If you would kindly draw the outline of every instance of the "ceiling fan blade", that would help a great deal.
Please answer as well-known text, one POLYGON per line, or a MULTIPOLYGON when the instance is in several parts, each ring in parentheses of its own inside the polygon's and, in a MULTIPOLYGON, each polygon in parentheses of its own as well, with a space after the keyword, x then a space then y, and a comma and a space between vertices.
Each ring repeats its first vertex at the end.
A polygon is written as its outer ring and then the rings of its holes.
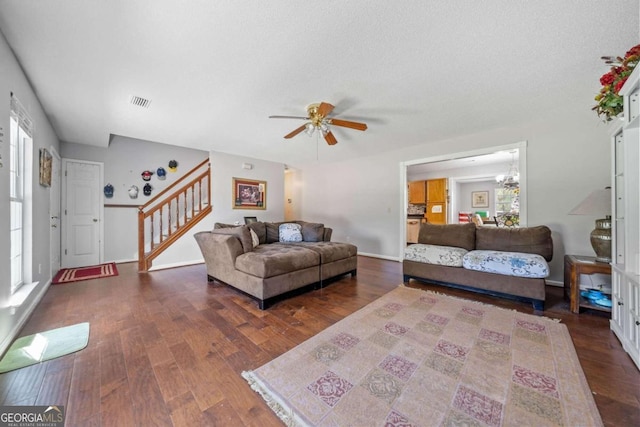
POLYGON ((289 139, 295 136, 305 130, 306 124, 297 128, 293 131, 283 137, 286 139, 289 139))
POLYGON ((310 119, 308 117, 296 116, 277 115, 270 115, 269 118, 278 118, 297 119, 301 119, 306 120, 310 119))
POLYGON ((338 142, 335 137, 332 133, 331 130, 324 135, 324 137, 326 141, 329 145, 334 145, 338 142))
POLYGON ((330 124, 338 126, 345 127, 357 130, 363 131, 367 129, 367 125, 363 123, 356 122, 338 119, 332 118, 329 121, 330 124))
POLYGON ((322 101, 317 110, 319 116, 324 117, 326 117, 334 108, 334 106, 330 104, 322 101))

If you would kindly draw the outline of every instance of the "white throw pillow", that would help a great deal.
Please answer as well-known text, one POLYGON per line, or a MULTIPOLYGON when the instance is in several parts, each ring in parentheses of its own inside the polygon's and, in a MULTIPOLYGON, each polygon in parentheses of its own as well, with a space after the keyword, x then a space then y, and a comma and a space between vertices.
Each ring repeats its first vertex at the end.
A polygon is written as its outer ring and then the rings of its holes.
POLYGON ((293 223, 285 223, 279 225, 279 242, 302 242, 303 240, 301 230, 301 225, 293 223))
POLYGON ((250 232, 252 241, 252 245, 254 248, 259 245, 259 238, 255 231, 252 229, 250 229, 250 232))

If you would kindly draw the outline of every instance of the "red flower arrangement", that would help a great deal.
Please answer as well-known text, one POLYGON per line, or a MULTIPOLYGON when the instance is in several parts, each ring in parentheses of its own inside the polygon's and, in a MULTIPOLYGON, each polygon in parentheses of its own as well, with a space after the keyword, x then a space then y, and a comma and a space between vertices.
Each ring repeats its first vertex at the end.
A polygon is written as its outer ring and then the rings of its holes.
POLYGON ((623 102, 622 98, 618 93, 640 60, 640 45, 636 45, 625 54, 624 58, 618 57, 612 59, 602 58, 607 59, 607 63, 613 63, 611 70, 600 78, 600 82, 603 87, 595 98, 597 104, 591 109, 596 111, 599 116, 604 116, 604 121, 609 121, 623 111, 623 102))

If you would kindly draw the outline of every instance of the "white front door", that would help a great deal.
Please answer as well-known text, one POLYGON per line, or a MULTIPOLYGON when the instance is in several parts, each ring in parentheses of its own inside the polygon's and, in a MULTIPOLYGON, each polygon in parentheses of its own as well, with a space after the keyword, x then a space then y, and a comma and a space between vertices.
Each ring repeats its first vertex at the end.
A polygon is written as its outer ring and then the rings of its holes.
POLYGON ((102 197, 102 185, 103 167, 102 163, 77 160, 63 159, 63 227, 64 243, 62 253, 62 267, 75 267, 96 265, 102 263, 102 213, 103 209, 101 205, 102 197))
POLYGON ((51 148, 52 158, 51 185, 50 190, 50 276, 52 279, 61 267, 61 223, 60 219, 61 205, 61 182, 60 178, 61 172, 61 160, 57 152, 51 148))

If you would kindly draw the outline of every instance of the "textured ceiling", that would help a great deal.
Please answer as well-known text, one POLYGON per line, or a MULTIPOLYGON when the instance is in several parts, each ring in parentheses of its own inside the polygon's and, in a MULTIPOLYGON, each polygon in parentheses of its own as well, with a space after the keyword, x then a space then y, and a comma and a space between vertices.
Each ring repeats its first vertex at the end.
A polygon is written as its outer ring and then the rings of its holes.
POLYGON ((495 128, 590 109, 606 66, 599 58, 603 55, 620 55, 639 42, 639 0, 524 1, 500 0, 488 2, 427 0, 394 2, 365 0, 273 1, 67 0, 0 0, 0 28, 24 69, 61 140, 106 147, 112 134, 200 149, 221 151, 293 164, 309 161, 329 161, 371 154, 495 128), (321 100, 334 104, 336 117, 366 122, 370 128, 364 132, 333 127, 339 143, 332 147, 302 134, 288 141, 283 136, 305 122, 285 119, 268 119, 269 115, 305 115, 305 105, 321 100), (132 94, 152 100, 147 110, 128 104, 132 94))

